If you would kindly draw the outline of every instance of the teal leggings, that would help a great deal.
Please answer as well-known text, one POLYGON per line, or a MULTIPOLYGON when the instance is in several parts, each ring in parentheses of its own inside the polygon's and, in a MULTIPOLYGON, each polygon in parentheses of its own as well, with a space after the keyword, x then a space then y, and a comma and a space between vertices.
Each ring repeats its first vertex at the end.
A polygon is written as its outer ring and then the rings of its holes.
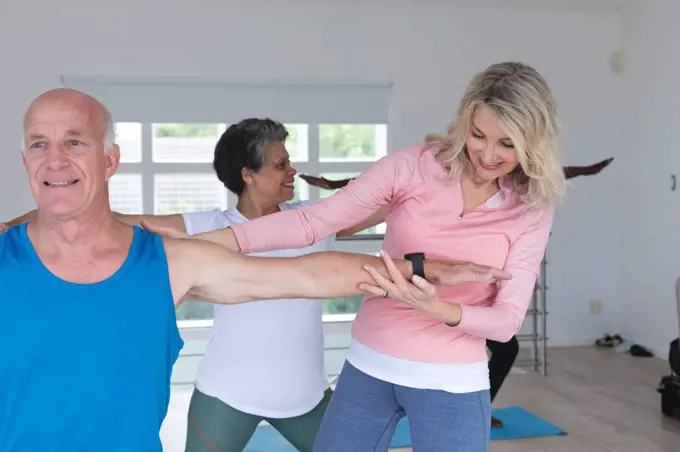
POLYGON ((322 400, 312 411, 297 417, 280 419, 268 418, 250 414, 237 410, 224 403, 220 400, 202 393, 195 388, 190 403, 188 417, 187 439, 185 452, 242 452, 260 422, 264 420, 273 426, 284 437, 301 452, 311 452, 321 422, 332 395, 330 388, 326 391, 322 400))

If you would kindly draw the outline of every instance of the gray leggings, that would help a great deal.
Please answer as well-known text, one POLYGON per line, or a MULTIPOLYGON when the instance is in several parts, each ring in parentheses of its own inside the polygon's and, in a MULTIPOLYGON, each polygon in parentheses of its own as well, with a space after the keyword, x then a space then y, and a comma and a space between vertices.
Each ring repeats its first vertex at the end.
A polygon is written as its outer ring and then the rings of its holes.
POLYGON ((277 430, 294 446, 301 452, 311 452, 320 424, 332 395, 332 391, 328 389, 320 403, 308 413, 296 417, 280 419, 268 418, 250 414, 237 410, 224 403, 220 400, 202 393, 194 388, 189 408, 187 436, 185 452, 242 452, 260 422, 265 420, 277 430))

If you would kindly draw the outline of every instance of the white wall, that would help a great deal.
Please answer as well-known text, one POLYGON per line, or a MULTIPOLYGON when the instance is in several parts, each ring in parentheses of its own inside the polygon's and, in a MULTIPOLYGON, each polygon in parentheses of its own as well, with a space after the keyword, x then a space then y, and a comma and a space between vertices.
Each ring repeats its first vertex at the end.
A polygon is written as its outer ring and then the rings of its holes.
POLYGON ((624 143, 619 174, 621 241, 621 272, 618 289, 624 322, 624 334, 650 347, 663 357, 667 356, 669 342, 680 335, 674 288, 675 280, 680 274, 680 191, 670 191, 670 175, 680 175, 680 158, 678 134, 680 115, 680 55, 674 48, 680 40, 677 19, 680 15, 680 3, 674 0, 660 1, 631 2, 622 12, 624 71, 622 76, 625 119, 622 124, 624 143))
MULTIPOLYGON (((459 6, 464 2, 421 1, 417 2, 382 0, 348 2, 311 0, 192 2, 140 0, 133 2, 104 2, 5 0, 0 7, 0 136, 4 137, 0 189, 13 194, 0 206, 0 219, 14 216, 33 206, 22 171, 18 151, 22 111, 33 96, 58 84, 61 73, 193 77, 251 77, 392 79, 395 85, 389 135, 392 149, 421 139, 425 133, 444 129, 469 78, 492 62, 517 59, 532 64, 547 77, 559 101, 567 134, 565 164, 585 164, 614 155, 618 160, 600 176, 575 180, 567 200, 559 209, 549 250, 549 333, 553 344, 589 343, 606 330, 615 331, 618 325, 617 259, 621 242, 617 215, 623 154, 620 142, 619 77, 610 70, 609 56, 620 47, 619 15, 599 6, 610 2, 560 2, 558 14, 545 2, 523 1, 521 9, 493 5, 510 3, 486 0, 479 9, 459 6), (604 299, 604 313, 599 316, 588 315, 588 299, 604 299), (206 4, 206 11, 199 11, 198 4, 206 4)), ((623 220, 639 222, 651 220, 632 212, 623 220)))

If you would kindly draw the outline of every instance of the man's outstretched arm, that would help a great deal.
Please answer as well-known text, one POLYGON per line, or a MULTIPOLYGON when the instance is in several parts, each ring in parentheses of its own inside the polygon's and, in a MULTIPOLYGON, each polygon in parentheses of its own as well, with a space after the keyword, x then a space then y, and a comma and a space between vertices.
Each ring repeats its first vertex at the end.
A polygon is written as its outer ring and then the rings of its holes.
MULTIPOLYGON (((365 294, 358 286, 363 283, 376 284, 364 267, 368 265, 389 279, 389 273, 382 259, 371 255, 331 251, 314 253, 292 258, 271 258, 247 256, 234 252, 214 243, 200 240, 164 238, 174 299, 176 304, 189 297, 195 299, 226 304, 240 303, 249 301, 285 298, 312 298, 321 299, 365 294)), ((468 263, 448 263, 440 261, 425 261, 425 274, 430 283, 452 285, 465 282, 476 282, 490 284, 502 279, 508 279, 509 275, 499 270, 468 263)), ((399 271, 409 281, 412 276, 412 264, 404 260, 394 260, 399 271)))
MULTIPOLYGON (((382 273, 389 275, 380 258, 364 254, 337 252, 319 252, 291 258, 273 258, 245 256, 208 241, 164 238, 174 299, 177 304, 188 295, 193 299, 226 304, 239 303, 257 300, 285 298, 327 298, 360 295, 365 293, 358 288, 359 283, 374 281, 364 268, 368 263, 382 273)), ((411 279, 411 263, 403 260, 395 262, 405 278, 411 279)))
MULTIPOLYGON (((564 174, 567 179, 574 178, 580 176, 585 176, 598 174, 615 159, 612 157, 590 165, 584 166, 567 166, 563 167, 564 174)), ((351 178, 339 180, 333 180, 322 177, 318 177, 309 175, 301 174, 299 177, 304 180, 310 185, 321 188, 331 190, 339 189, 347 185, 353 179, 351 178)))

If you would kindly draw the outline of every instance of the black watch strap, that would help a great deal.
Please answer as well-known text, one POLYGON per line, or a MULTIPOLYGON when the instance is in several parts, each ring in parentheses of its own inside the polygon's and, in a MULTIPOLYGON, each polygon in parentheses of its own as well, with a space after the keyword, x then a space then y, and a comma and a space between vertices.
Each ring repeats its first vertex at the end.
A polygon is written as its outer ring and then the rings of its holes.
POLYGON ((413 275, 417 275, 426 280, 424 269, 424 263, 425 257, 424 253, 409 253, 404 256, 404 258, 412 263, 413 271, 413 275))

